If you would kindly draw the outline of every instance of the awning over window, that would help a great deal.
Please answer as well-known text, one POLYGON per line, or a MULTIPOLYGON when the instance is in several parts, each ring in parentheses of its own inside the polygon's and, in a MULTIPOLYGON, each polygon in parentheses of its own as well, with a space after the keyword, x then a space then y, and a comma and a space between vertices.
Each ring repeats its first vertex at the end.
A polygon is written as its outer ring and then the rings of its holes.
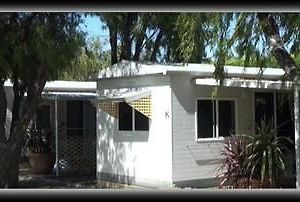
POLYGON ((150 118, 151 118, 151 90, 147 88, 142 88, 144 89, 139 89, 135 91, 133 90, 128 91, 124 90, 119 90, 110 91, 110 93, 106 96, 100 96, 98 99, 98 105, 101 110, 107 113, 116 118, 118 117, 118 103, 121 102, 125 102, 133 108, 150 118))
POLYGON ((99 96, 97 100, 100 102, 107 102, 105 101, 114 102, 132 102, 140 99, 146 97, 150 96, 151 92, 152 91, 148 88, 140 88, 136 89, 117 89, 103 90, 100 94, 99 92, 99 96))

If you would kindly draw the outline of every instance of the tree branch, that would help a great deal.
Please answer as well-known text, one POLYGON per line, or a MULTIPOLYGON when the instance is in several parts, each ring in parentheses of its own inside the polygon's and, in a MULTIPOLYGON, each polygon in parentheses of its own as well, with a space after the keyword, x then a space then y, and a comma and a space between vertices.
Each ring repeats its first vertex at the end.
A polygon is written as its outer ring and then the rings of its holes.
POLYGON ((265 13, 259 13, 258 16, 259 21, 263 31, 270 42, 270 46, 272 54, 274 55, 279 65, 283 69, 290 79, 294 80, 297 74, 297 66, 295 62, 291 56, 287 51, 284 46, 284 44, 281 39, 280 37, 279 30, 278 26, 274 18, 271 14, 265 13))

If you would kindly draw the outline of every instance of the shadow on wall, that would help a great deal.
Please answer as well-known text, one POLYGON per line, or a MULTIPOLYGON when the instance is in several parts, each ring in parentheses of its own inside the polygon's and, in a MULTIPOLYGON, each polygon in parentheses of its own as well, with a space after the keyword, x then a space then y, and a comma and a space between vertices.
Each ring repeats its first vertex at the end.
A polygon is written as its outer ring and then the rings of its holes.
POLYGON ((128 157, 126 152, 126 148, 127 144, 130 151, 133 143, 125 143, 120 141, 116 141, 116 138, 114 134, 114 118, 111 116, 103 112, 97 113, 98 127, 98 131, 97 137, 98 135, 97 146, 97 175, 98 179, 101 179, 111 181, 124 183, 131 184, 135 182, 135 173, 130 173, 130 169, 125 167, 133 165, 126 165, 126 161, 128 157))

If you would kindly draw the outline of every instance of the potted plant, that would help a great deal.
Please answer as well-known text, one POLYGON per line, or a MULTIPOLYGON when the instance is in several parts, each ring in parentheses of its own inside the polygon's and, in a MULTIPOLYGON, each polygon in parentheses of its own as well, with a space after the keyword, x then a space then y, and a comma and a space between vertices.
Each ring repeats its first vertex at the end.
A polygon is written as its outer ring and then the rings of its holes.
POLYGON ((38 129, 34 128, 32 129, 28 129, 27 138, 27 143, 28 155, 29 163, 31 167, 31 173, 34 174, 47 174, 51 173, 52 170, 55 162, 54 153, 52 150, 52 146, 50 138, 50 133, 45 129, 38 129))

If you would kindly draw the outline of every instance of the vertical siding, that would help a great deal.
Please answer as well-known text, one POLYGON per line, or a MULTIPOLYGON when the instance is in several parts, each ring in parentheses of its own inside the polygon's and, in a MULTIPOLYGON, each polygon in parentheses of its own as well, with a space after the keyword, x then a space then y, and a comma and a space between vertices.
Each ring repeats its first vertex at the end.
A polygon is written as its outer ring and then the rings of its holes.
POLYGON ((117 122, 118 120, 97 108, 97 173, 98 179, 101 178, 102 174, 108 174, 122 177, 123 176, 130 178, 131 183, 148 185, 163 186, 171 186, 172 178, 172 161, 171 128, 171 91, 169 86, 163 86, 161 87, 153 87, 151 91, 152 107, 152 115, 149 132, 138 132, 134 133, 130 132, 119 132, 117 129, 117 122))
MULTIPOLYGON (((193 84, 191 76, 184 76, 174 75, 171 80, 172 96, 172 111, 173 117, 172 121, 173 133, 173 181, 175 182, 200 179, 213 178, 216 176, 216 170, 218 166, 218 162, 221 158, 220 151, 223 147, 223 140, 203 141, 196 141, 196 128, 195 123, 196 99, 200 97, 212 98, 213 88, 208 86, 198 86, 193 84)), ((220 98, 236 98, 237 104, 237 117, 238 121, 237 132, 242 133, 248 132, 252 130, 250 126, 253 120, 253 104, 252 93, 250 90, 239 88, 231 88, 219 87, 217 97, 220 98)))

